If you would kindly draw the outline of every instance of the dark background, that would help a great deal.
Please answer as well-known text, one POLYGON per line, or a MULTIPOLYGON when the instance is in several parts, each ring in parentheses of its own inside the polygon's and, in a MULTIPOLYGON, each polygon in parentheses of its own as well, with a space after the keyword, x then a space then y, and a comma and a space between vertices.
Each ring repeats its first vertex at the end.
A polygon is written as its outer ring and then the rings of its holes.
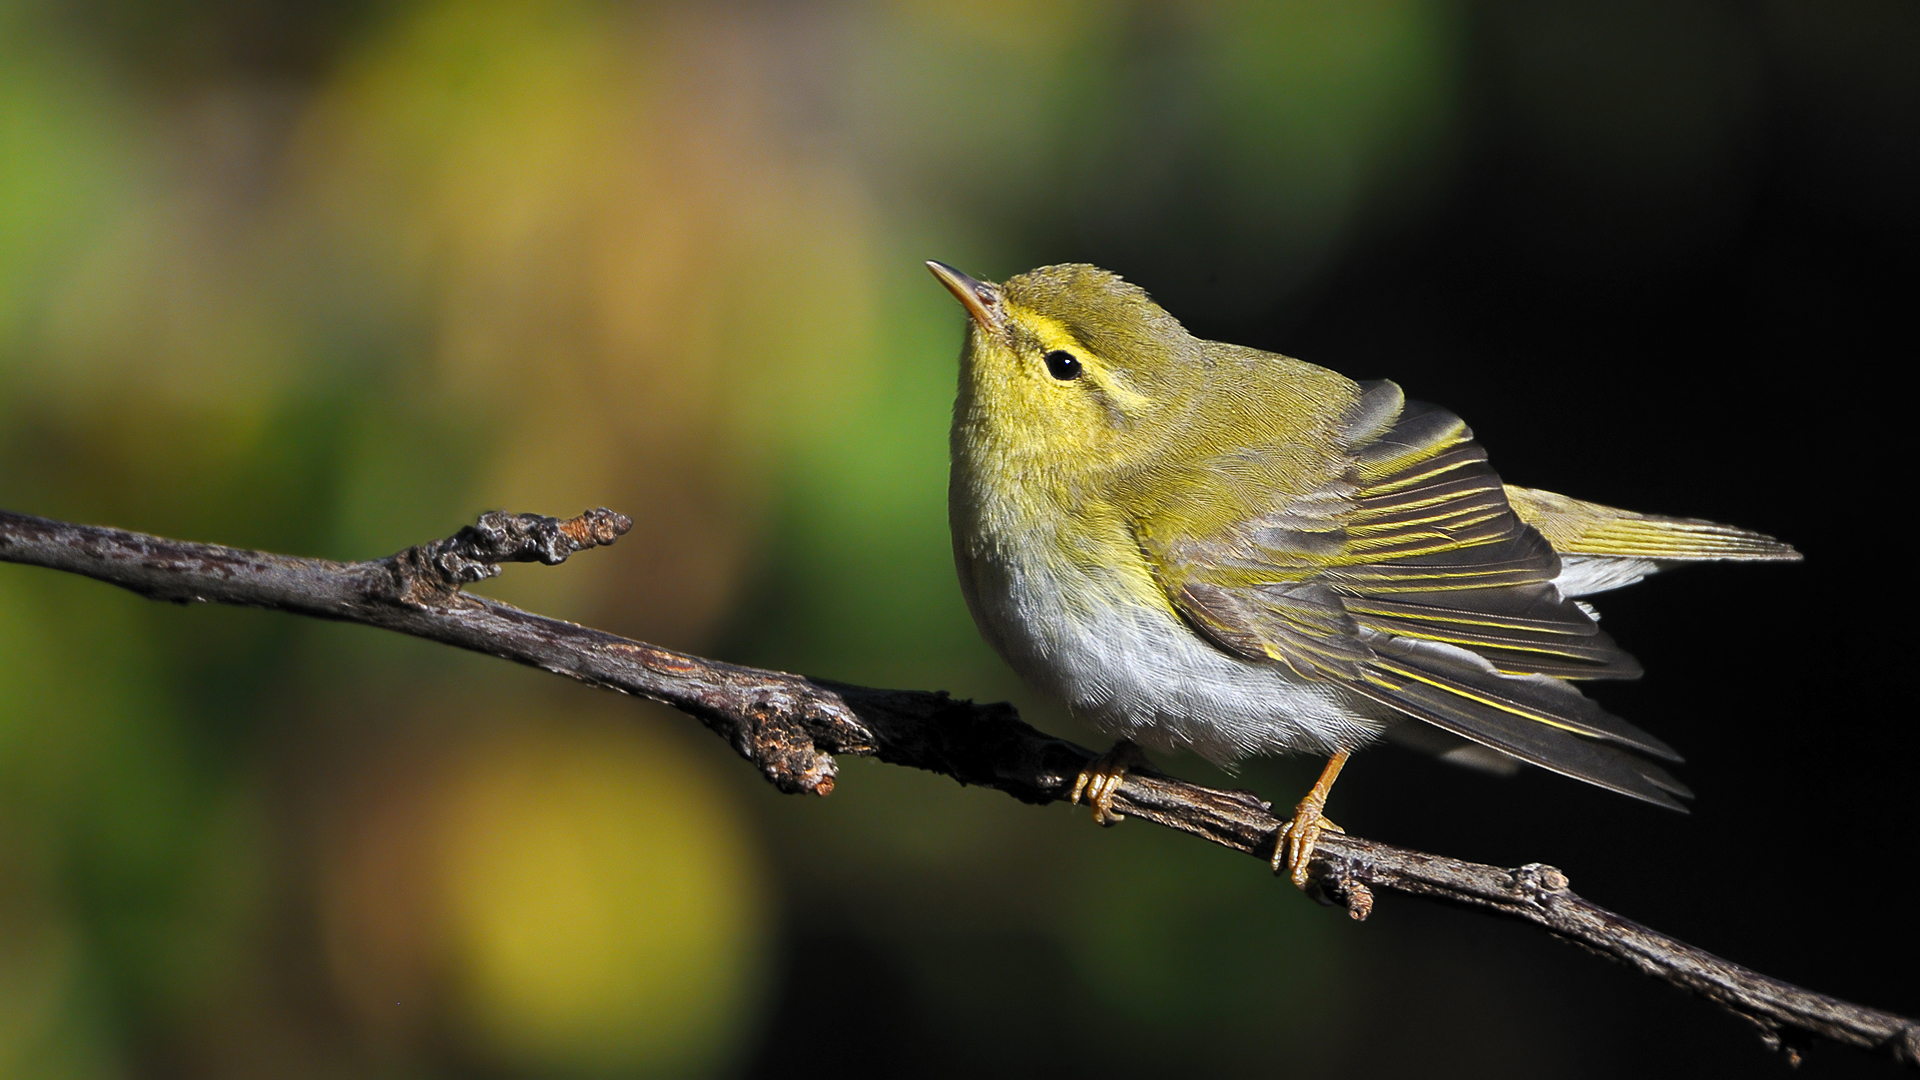
MULTIPOLYGON (((989 279, 1058 260, 1098 262, 1144 285, 1195 332, 1398 383, 1465 416, 1509 482, 1764 530, 1800 548, 1805 564, 1682 569, 1594 601, 1649 674, 1595 696, 1683 751, 1696 810, 1681 817, 1534 771, 1502 781, 1382 747, 1349 766, 1329 813, 1358 835, 1502 865, 1549 861, 1598 903, 1776 977, 1910 1016, 1920 1014, 1912 875, 1917 735, 1906 693, 1910 409, 1895 375, 1909 364, 1920 153, 1920 11, 1908 3, 1208 5, 564 5, 534 17, 506 5, 223 2, 0 5, 0 350, 0 498, 10 509, 336 557, 368 557, 447 532, 486 506, 562 513, 605 502, 643 519, 621 546, 558 570, 518 569, 495 591, 527 606, 714 655, 836 677, 1013 699, 1042 727, 1096 740, 1015 683, 972 637, 946 567, 942 455, 960 318, 916 261, 936 256, 989 279)), ((826 803, 779 798, 684 720, 382 636, 251 613, 161 609, 37 571, 0 567, 0 942, 0 1076, 1153 1075, 1774 1075, 1785 1069, 1738 1019, 1524 928, 1391 896, 1364 926, 1309 904, 1252 862, 1134 822, 1117 827, 857 761, 826 803)), ((1292 802, 1318 763, 1257 761, 1231 780, 1187 759, 1172 771, 1292 802)), ((1815 1044, 1804 1076, 1891 1075, 1884 1059, 1815 1044)))

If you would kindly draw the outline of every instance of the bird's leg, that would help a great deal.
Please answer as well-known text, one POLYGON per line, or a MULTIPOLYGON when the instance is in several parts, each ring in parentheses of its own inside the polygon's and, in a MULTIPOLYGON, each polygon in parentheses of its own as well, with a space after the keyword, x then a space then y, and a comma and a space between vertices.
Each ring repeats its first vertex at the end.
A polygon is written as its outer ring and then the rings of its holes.
POLYGON ((1122 739, 1090 762, 1078 775, 1069 801, 1078 805, 1084 796, 1093 809, 1094 820, 1105 827, 1121 821, 1124 817, 1112 809, 1113 798, 1121 782, 1132 768, 1147 764, 1147 759, 1139 747, 1130 740, 1122 739))
POLYGON ((1307 886, 1308 865, 1320 835, 1325 831, 1344 832, 1341 828, 1321 815, 1333 785, 1350 755, 1344 751, 1332 756, 1305 798, 1297 805, 1295 816, 1277 831, 1272 864, 1275 873, 1279 873, 1284 861, 1296 887, 1304 890, 1307 886))

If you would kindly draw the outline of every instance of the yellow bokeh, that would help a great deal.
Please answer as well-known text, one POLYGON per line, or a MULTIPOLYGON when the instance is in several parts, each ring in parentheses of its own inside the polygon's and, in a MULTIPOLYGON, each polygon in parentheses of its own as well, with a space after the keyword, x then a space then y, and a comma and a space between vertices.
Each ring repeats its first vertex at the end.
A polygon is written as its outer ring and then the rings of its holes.
POLYGON ((623 725, 525 732, 480 743, 466 751, 451 769, 438 806, 440 889, 447 911, 448 950, 461 1020, 477 1045, 507 1064, 682 1075, 704 1071, 737 1055, 759 991, 767 905, 755 850, 737 810, 675 742, 623 725))

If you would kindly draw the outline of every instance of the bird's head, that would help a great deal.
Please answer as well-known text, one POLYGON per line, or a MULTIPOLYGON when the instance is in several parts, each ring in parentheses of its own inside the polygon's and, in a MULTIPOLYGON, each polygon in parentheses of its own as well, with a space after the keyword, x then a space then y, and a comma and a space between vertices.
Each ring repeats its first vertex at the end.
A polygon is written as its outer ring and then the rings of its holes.
POLYGON ((1044 463, 1052 473, 1085 473, 1126 458, 1155 437, 1167 420, 1170 407, 1190 402, 1207 366, 1198 341, 1141 289, 1110 272, 1082 263, 1043 267, 996 284, 975 279, 943 263, 928 262, 929 269, 956 296, 971 317, 963 353, 955 437, 983 440, 996 454, 1031 463, 1044 463))

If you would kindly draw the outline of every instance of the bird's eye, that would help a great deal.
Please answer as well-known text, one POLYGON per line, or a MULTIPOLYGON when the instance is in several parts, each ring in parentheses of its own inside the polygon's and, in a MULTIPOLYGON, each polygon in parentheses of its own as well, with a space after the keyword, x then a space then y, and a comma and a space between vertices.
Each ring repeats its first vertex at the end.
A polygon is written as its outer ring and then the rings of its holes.
POLYGON ((1083 370, 1081 362, 1072 354, 1064 350, 1054 350, 1047 353, 1044 358, 1049 372, 1056 380, 1067 381, 1079 377, 1083 370))

